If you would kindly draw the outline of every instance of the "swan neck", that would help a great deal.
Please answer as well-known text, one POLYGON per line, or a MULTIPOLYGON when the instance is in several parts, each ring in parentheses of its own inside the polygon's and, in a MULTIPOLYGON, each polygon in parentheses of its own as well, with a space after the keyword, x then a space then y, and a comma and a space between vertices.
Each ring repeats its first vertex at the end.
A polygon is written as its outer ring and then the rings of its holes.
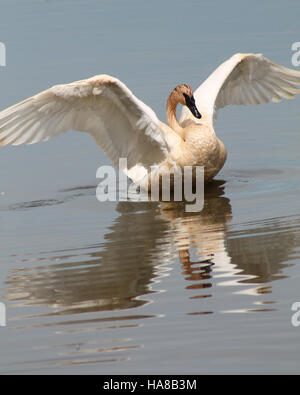
POLYGON ((170 127, 177 133, 178 133, 181 137, 183 133, 183 129, 180 125, 177 119, 176 113, 176 109, 179 102, 174 96, 174 90, 169 96, 167 101, 166 112, 167 122, 170 127))

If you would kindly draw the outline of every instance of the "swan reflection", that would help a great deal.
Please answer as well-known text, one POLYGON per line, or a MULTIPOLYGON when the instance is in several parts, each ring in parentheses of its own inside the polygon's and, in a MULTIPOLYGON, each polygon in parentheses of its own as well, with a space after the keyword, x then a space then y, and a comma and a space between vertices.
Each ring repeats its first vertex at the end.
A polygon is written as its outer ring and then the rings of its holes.
POLYGON ((110 226, 102 243, 72 250, 40 254, 33 265, 12 269, 7 281, 6 300, 27 306, 46 305, 55 309, 52 314, 62 314, 129 309, 135 308, 143 305, 151 300, 150 294, 154 292, 153 284, 164 276, 172 265, 180 263, 186 289, 192 290, 191 299, 201 299, 211 296, 217 286, 239 286, 237 292, 260 294, 271 292, 270 282, 284 278, 283 272, 296 248, 300 246, 299 234, 300 222, 299 216, 292 219, 276 219, 249 224, 240 230, 231 230, 232 210, 229 199, 224 196, 224 181, 215 181, 206 187, 204 209, 199 213, 189 213, 185 211, 184 203, 134 202, 122 202, 117 205, 118 216, 110 226))

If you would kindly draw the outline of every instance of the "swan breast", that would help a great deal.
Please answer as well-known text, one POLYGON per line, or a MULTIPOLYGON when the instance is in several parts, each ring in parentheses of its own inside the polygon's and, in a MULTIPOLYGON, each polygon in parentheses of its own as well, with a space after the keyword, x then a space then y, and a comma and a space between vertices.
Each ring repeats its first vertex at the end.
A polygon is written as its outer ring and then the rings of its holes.
POLYGON ((193 124, 184 128, 185 133, 184 140, 181 145, 174 148, 170 154, 170 159, 183 169, 186 166, 201 166, 205 168, 205 180, 207 181, 216 175, 222 168, 226 160, 227 154, 225 146, 222 141, 217 138, 212 127, 202 124, 193 124))

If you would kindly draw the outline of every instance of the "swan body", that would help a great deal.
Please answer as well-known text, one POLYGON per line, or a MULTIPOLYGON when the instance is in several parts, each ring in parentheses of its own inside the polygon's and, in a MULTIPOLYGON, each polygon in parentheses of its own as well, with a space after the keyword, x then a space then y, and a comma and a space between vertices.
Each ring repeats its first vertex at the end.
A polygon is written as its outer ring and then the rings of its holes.
POLYGON ((226 150, 224 145, 217 137, 214 131, 214 120, 219 109, 230 104, 253 105, 271 102, 278 102, 283 98, 292 99, 300 90, 295 86, 300 84, 300 72, 286 68, 271 61, 260 54, 236 54, 219 66, 195 92, 187 85, 180 85, 171 92, 167 102, 167 124, 160 121, 152 109, 139 100, 120 80, 108 75, 101 75, 68 84, 57 85, 0 112, 0 145, 8 145, 31 144, 47 140, 69 130, 76 130, 90 133, 117 168, 120 158, 127 158, 127 167, 122 170, 136 183, 146 189, 149 185, 149 171, 154 168, 160 174, 171 172, 171 168, 189 166, 205 166, 205 181, 211 180, 222 168, 226 160, 226 150), (183 105, 180 121, 176 117, 176 108, 179 103, 183 105))

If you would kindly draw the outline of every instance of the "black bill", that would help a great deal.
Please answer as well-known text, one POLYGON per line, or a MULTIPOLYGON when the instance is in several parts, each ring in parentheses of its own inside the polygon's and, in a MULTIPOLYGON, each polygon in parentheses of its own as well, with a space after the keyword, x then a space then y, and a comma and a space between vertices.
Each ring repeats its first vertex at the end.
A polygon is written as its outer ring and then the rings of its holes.
POLYGON ((196 105, 195 101, 194 96, 189 96, 186 94, 184 94, 185 99, 186 103, 186 105, 190 110, 191 112, 196 118, 201 119, 202 116, 201 115, 196 106, 196 105))

